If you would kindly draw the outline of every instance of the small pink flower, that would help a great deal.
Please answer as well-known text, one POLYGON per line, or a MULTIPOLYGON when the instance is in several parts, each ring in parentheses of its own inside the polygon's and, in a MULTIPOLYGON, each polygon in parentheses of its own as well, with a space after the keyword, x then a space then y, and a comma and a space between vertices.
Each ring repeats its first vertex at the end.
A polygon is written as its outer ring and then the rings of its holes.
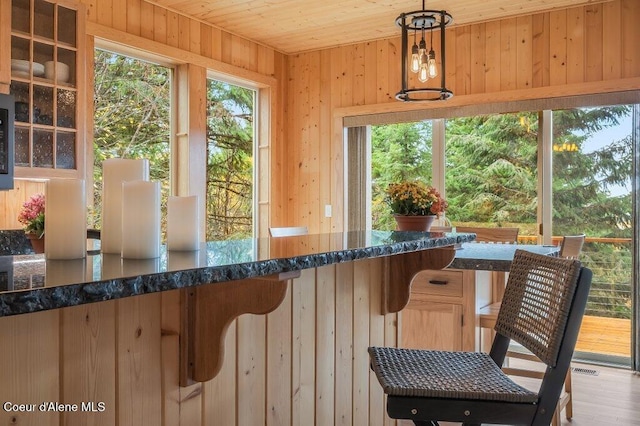
POLYGON ((41 235, 44 230, 45 198, 43 194, 36 194, 23 204, 23 207, 18 216, 18 221, 25 225, 25 230, 29 232, 35 232, 41 235))

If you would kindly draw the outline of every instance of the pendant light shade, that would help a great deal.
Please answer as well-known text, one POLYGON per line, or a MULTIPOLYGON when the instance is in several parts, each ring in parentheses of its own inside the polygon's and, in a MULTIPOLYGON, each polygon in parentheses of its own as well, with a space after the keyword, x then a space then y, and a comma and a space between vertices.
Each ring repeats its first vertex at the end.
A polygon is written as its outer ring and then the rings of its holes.
POLYGON ((445 56, 445 29, 453 20, 452 16, 445 11, 431 10, 425 9, 425 1, 423 0, 421 10, 414 11, 400 14, 396 19, 396 23, 401 29, 401 72, 402 88, 396 95, 396 99, 403 101, 426 101, 445 100, 453 97, 453 92, 446 88, 445 56), (440 36, 440 44, 439 48, 434 49, 433 40, 433 32, 439 30, 440 36), (410 37, 413 41, 412 47, 408 45, 410 37), (420 37, 419 44, 416 40, 420 37), (426 45, 429 39, 429 46, 426 45))

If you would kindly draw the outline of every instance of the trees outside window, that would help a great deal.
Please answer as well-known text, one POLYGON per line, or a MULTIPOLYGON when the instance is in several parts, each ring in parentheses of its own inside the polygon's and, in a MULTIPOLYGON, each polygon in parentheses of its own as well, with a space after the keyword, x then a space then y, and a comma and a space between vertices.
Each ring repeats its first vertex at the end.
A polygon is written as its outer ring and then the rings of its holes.
POLYGON ((475 226, 519 226, 522 234, 535 235, 537 218, 537 154, 538 124, 537 113, 524 112, 512 114, 498 114, 450 119, 446 121, 446 195, 449 205, 447 216, 453 223, 475 226))
POLYGON ((390 183, 416 179, 421 179, 430 184, 432 173, 432 126, 430 121, 396 124, 381 126, 373 126, 372 131, 372 207, 372 221, 374 229, 388 230, 395 229, 395 222, 388 206, 384 200, 385 190, 390 183))
POLYGON ((96 49, 94 57, 95 70, 94 77, 94 166, 93 170, 94 188, 94 207, 90 215, 90 225, 101 229, 102 164, 104 160, 111 158, 145 158, 149 160, 150 168, 150 180, 161 182, 162 210, 162 217, 166 219, 166 200, 170 191, 170 175, 169 171, 170 147, 171 69, 166 67, 104 50, 96 49))
POLYGON ((220 240, 234 238, 249 237, 253 235, 254 195, 254 117, 255 91, 245 88, 210 79, 207 83, 207 206, 206 234, 208 240, 220 240))
POLYGON ((632 170, 633 164, 632 116, 634 109, 632 104, 597 108, 581 108, 553 111, 553 227, 555 235, 568 235, 585 233, 587 237, 581 260, 595 272, 586 314, 596 316, 631 319, 632 313, 632 281, 633 259, 632 252, 633 230, 632 170))

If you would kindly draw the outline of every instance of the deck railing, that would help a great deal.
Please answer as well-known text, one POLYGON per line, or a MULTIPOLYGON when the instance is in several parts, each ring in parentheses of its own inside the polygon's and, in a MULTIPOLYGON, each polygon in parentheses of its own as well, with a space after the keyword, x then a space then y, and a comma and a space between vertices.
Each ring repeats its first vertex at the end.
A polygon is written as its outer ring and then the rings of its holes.
MULTIPOLYGON (((631 343, 632 293, 633 250, 631 238, 611 238, 587 237, 580 258, 583 264, 593 270, 594 274, 586 311, 576 348, 583 360, 625 365, 630 363, 631 343)), ((520 244, 535 244, 539 241, 536 236, 523 235, 518 238, 520 244)), ((553 245, 560 245, 562 236, 552 237, 553 245)))
MULTIPOLYGON (((632 313, 632 272, 633 268, 632 243, 632 238, 615 238, 587 237, 580 259, 584 265, 592 269, 594 273, 586 314, 593 316, 616 318, 631 319, 632 313)), ((524 235, 517 238, 520 244, 537 244, 537 236, 524 235)), ((562 236, 552 237, 553 244, 558 245, 562 242, 562 236)))

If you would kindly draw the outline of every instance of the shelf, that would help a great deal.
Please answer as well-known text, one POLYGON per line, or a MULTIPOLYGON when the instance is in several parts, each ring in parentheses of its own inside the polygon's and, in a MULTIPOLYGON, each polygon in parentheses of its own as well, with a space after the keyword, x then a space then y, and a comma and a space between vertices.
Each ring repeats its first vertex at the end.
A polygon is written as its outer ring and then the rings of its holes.
POLYGON ((83 102, 83 97, 79 95, 77 70, 83 62, 78 35, 79 21, 84 15, 81 4, 77 9, 70 3, 60 4, 55 1, 39 0, 11 0, 11 58, 41 64, 45 74, 33 75, 33 65, 25 72, 11 71, 10 92, 16 99, 16 176, 27 176, 26 169, 32 169, 43 176, 51 177, 54 170, 76 173, 80 173, 80 161, 84 149, 81 145, 80 131, 82 108, 77 104, 83 102))

